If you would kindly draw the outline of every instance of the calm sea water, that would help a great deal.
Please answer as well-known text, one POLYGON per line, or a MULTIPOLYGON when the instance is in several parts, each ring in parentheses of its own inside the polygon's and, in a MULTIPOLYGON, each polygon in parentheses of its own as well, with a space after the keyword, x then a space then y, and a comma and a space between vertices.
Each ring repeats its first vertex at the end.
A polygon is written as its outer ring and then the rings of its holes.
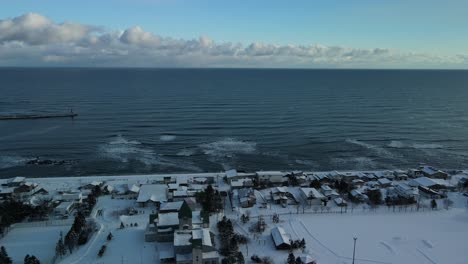
POLYGON ((404 168, 417 166, 423 163, 445 168, 466 168, 468 164, 468 71, 379 71, 357 70, 269 70, 155 69, 14 69, 2 68, 0 72, 0 114, 57 113, 69 112, 71 107, 80 116, 76 118, 0 121, 0 178, 21 175, 32 177, 79 175, 219 171, 231 168, 247 171, 289 169, 311 170, 404 168), (26 165, 25 161, 35 158, 74 161, 64 165, 26 165))

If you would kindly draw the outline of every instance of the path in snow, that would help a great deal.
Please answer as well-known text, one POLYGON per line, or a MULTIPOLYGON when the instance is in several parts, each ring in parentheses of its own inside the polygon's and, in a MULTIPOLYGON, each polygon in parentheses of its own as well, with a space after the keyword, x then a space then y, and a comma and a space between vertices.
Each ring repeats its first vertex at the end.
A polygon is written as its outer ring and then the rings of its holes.
POLYGON ((397 254, 396 253, 393 247, 387 243, 383 241, 380 241, 380 244, 386 248, 387 250, 393 254, 397 254))
POLYGON ((434 247, 433 244, 428 240, 425 239, 421 240, 424 245, 429 248, 433 248, 434 247))
POLYGON ((431 258, 427 255, 421 250, 418 248, 416 248, 419 253, 426 259, 431 263, 434 264, 439 264, 436 262, 431 258))

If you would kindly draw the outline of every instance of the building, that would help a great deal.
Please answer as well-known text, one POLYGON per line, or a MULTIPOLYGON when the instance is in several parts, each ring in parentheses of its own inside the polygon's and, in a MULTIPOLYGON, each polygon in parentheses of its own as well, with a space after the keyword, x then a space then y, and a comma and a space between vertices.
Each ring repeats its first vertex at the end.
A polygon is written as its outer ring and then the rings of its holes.
POLYGON ((430 166, 421 166, 420 169, 423 175, 430 178, 442 179, 446 180, 448 178, 448 174, 446 172, 439 170, 436 169, 430 166))
POLYGON ((290 243, 291 239, 290 237, 285 231, 282 227, 281 227, 278 226, 272 229, 271 230, 271 235, 276 249, 290 249, 291 245, 290 243))
POLYGON ((413 179, 408 182, 408 185, 415 187, 423 186, 424 187, 436 190, 448 189, 453 188, 447 181, 440 179, 430 178, 423 176, 425 177, 421 177, 413 179))
POLYGON ((184 201, 180 202, 171 202, 160 206, 161 209, 158 214, 154 214, 150 215, 150 219, 145 235, 145 241, 150 242, 154 241, 163 242, 168 242, 173 240, 175 230, 187 230, 193 228, 193 215, 197 216, 196 219, 196 223, 200 222, 200 214, 194 214, 188 204, 184 201))
POLYGON ((402 197, 409 198, 413 197, 416 201, 419 196, 419 193, 417 189, 410 186, 405 183, 398 183, 397 185, 396 183, 395 189, 394 189, 397 194, 402 197))
POLYGON ((327 198, 314 188, 300 188, 300 193, 303 199, 307 201, 308 202, 310 206, 315 205, 322 205, 322 202, 328 200, 328 198, 327 198))
POLYGON ((321 193, 327 197, 330 200, 340 197, 340 195, 333 189, 327 185, 321 185, 320 190, 321 188, 321 193))
POLYGON ((241 189, 237 190, 239 200, 241 207, 245 208, 254 206, 256 203, 256 197, 253 189, 249 188, 243 188, 245 189, 241 189))
POLYGON ((6 185, 9 187, 16 187, 22 185, 24 183, 26 178, 24 177, 13 177, 15 178, 8 179, 6 185))
POLYGON ((364 201, 368 200, 368 199, 367 195, 361 193, 361 191, 355 189, 350 192, 350 195, 354 201, 360 202, 364 202, 364 201))
POLYGON ((67 215, 74 209, 75 203, 74 201, 69 201, 67 202, 63 202, 58 205, 54 210, 54 214, 57 215, 63 216, 67 215))
POLYGON ((392 181, 391 181, 387 178, 379 178, 377 181, 382 188, 390 187, 392 185, 392 181))
POLYGON ((202 229, 186 230, 182 230, 175 232, 174 237, 174 257, 177 264, 219 264, 219 255, 215 246, 212 239, 213 235, 206 227, 202 229))
POLYGON ((285 179, 286 173, 279 171, 260 171, 256 172, 256 177, 258 181, 259 182, 265 184, 282 184, 285 179))
POLYGON ((287 204, 288 200, 288 192, 285 187, 273 187, 275 188, 271 188, 271 192, 270 192, 272 199, 275 204, 287 204))
POLYGON ((167 196, 166 191, 167 187, 166 185, 158 184, 145 184, 140 186, 137 199, 137 202, 140 207, 144 207, 148 205, 149 204, 153 204, 159 207, 163 202, 167 202, 167 196))

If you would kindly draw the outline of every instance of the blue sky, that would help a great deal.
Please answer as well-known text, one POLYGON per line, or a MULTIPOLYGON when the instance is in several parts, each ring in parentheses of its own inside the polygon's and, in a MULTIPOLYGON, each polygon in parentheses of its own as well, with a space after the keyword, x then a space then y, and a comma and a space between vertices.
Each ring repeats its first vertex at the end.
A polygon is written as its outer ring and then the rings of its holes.
POLYGON ((86 25, 101 26, 109 30, 124 30, 139 25, 143 30, 159 36, 181 39, 197 39, 201 36, 206 36, 218 42, 232 42, 247 45, 258 42, 279 45, 320 45, 362 49, 373 49, 378 48, 395 50, 408 53, 421 53, 442 56, 468 55, 468 1, 405 0, 381 1, 376 0, 344 1, 331 0, 325 1, 302 0, 292 1, 266 0, 242 1, 202 0, 192 1, 170 0, 116 0, 110 1, 100 0, 62 1, 64 0, 30 1, 21 0, 9 1, 0 0, 0 19, 14 18, 29 12, 38 13, 57 23, 69 21, 86 25))

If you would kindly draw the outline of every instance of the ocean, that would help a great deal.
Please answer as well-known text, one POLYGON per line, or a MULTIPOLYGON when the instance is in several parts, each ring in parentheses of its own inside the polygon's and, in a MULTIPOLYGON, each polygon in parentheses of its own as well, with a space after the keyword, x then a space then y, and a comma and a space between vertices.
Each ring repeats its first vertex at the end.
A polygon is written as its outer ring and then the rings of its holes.
POLYGON ((80 116, 73 118, 0 121, 0 177, 24 176, 31 177, 190 172, 217 172, 233 168, 246 171, 269 170, 366 170, 416 167, 423 164, 452 169, 468 167, 468 71, 378 70, 298 70, 262 69, 99 69, 77 68, 0 68, 0 115, 23 114, 48 114, 68 113, 71 109, 80 116), (52 164, 27 164, 37 157, 41 160, 50 160, 52 164))

